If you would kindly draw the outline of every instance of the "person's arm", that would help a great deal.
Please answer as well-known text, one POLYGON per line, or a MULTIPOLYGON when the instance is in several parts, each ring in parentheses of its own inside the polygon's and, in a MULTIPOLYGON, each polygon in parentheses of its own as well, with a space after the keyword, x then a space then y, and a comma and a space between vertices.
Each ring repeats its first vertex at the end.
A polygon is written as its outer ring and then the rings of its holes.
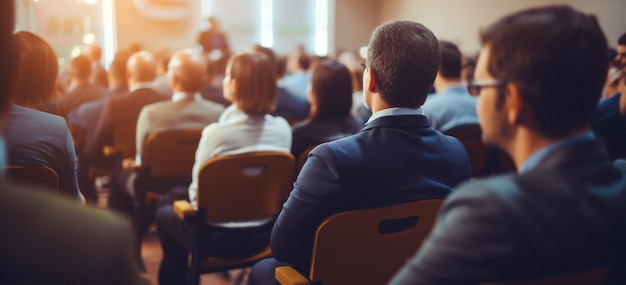
POLYGON ((66 193, 71 197, 76 197, 77 201, 82 201, 82 196, 79 187, 77 175, 78 166, 77 163, 75 150, 71 136, 65 120, 61 118, 62 122, 60 132, 63 137, 62 141, 64 142, 60 153, 58 159, 61 159, 60 168, 58 171, 59 183, 59 189, 60 193, 66 193))
POLYGON ((150 112, 144 107, 141 111, 138 118, 137 122, 136 137, 136 153, 135 160, 136 164, 140 165, 141 163, 142 148, 144 141, 148 134, 148 130, 151 129, 150 125, 151 121, 150 116, 150 112))
POLYGON ((274 257, 280 261, 290 263, 297 269, 301 271, 309 269, 303 267, 309 264, 316 229, 323 218, 318 211, 329 196, 340 189, 340 179, 338 174, 334 156, 331 149, 326 145, 320 145, 312 151, 297 179, 288 199, 284 204, 272 231, 271 238, 271 246, 274 257))
MULTIPOLYGON (((444 204, 433 230, 416 254, 394 277, 389 284, 395 285, 412 284, 472 284, 488 281, 493 281, 498 275, 498 268, 506 268, 513 250, 513 244, 515 239, 510 226, 512 222, 503 201, 492 192, 485 188, 486 184, 481 182, 469 184, 457 190, 444 204)), ((507 188, 509 181, 500 180, 499 186, 507 188)))

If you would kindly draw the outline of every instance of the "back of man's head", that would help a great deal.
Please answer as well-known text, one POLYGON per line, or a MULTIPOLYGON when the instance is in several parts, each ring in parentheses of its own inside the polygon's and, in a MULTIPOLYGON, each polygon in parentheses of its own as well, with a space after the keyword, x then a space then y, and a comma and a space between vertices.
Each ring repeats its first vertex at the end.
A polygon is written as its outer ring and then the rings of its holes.
POLYGON ((427 28, 419 23, 408 21, 395 21, 382 24, 375 29, 369 43, 366 66, 373 71, 381 98, 392 107, 401 107, 416 108, 422 105, 432 87, 439 66, 440 54, 438 41, 434 34, 427 28))
POLYGON ((127 69, 129 84, 133 84, 142 83, 152 82, 156 78, 157 72, 157 63, 153 55, 146 51, 140 51, 132 54, 127 63, 127 69))
POLYGON ((567 6, 551 6, 524 10, 505 17, 494 23, 481 33, 482 44, 491 52, 486 66, 491 76, 503 84, 511 83, 516 86, 524 102, 529 108, 533 128, 544 136, 552 138, 563 138, 572 132, 585 127, 592 117, 605 81, 608 64, 606 58, 608 48, 606 39, 595 17, 577 11, 567 6))
POLYGON ((460 80, 461 75, 462 63, 462 55, 460 51, 456 45, 448 41, 443 41, 439 41, 440 52, 441 56, 439 69, 439 73, 443 78, 450 79, 455 79, 460 80))
POLYGON ((71 59, 70 66, 70 76, 75 79, 84 81, 89 80, 92 71, 90 59, 86 56, 81 54, 71 59))
POLYGON ((203 85, 206 72, 206 62, 202 55, 194 52, 189 49, 184 49, 175 53, 171 58, 168 65, 168 75, 172 84, 172 87, 175 92, 199 92, 203 85))

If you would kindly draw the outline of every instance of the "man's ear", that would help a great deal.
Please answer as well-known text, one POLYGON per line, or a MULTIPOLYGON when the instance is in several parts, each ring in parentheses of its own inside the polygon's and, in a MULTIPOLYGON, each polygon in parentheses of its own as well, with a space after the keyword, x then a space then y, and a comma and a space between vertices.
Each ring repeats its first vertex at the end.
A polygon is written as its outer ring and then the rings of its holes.
POLYGON ((512 83, 507 83, 505 92, 506 96, 506 100, 507 116, 509 123, 513 124, 519 124, 522 120, 523 112, 525 112, 526 106, 517 86, 512 83))
POLYGON ((376 81, 376 76, 372 69, 371 68, 367 68, 365 72, 366 72, 366 75, 364 84, 364 88, 368 91, 372 93, 378 93, 378 89, 376 81))

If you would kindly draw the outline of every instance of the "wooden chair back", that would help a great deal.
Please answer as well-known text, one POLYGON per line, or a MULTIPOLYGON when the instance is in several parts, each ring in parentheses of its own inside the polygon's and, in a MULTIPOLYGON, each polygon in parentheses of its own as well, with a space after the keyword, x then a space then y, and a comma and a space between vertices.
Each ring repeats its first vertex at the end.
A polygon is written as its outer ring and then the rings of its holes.
POLYGON ((121 159, 134 158, 136 153, 136 121, 131 121, 133 122, 128 122, 115 127, 113 133, 113 145, 117 151, 121 155, 121 159))
POLYGON ((12 165, 8 165, 6 168, 7 177, 12 181, 27 185, 30 185, 48 189, 58 194, 59 190, 59 179, 55 170, 48 166, 34 166, 12 165))
POLYGON ((472 124, 470 125, 464 125, 456 127, 446 132, 446 134, 457 138, 464 146, 467 152, 470 161, 471 171, 471 176, 474 177, 484 175, 486 170, 486 164, 490 149, 481 140, 482 131, 480 125, 476 124, 472 124))
POLYGON ((317 229, 314 245, 309 280, 322 282, 326 285, 341 284, 386 284, 392 277, 416 251, 433 227, 434 221, 443 200, 438 199, 411 202, 384 207, 350 211, 336 214, 324 220, 317 229), (404 227, 390 231, 384 227, 400 221, 404 227))
POLYGON ((290 153, 274 152, 256 152, 250 153, 215 157, 205 162, 200 170, 198 184, 197 202, 198 208, 207 208, 207 222, 224 222, 250 220, 274 216, 278 214, 292 187, 294 171, 294 157, 290 153))
POLYGON ((184 130, 173 130, 149 135, 145 140, 142 150, 142 167, 146 166, 152 178, 172 178, 187 177, 191 178, 193 165, 195 160, 195 154, 199 141, 201 137, 202 129, 188 129, 184 130))

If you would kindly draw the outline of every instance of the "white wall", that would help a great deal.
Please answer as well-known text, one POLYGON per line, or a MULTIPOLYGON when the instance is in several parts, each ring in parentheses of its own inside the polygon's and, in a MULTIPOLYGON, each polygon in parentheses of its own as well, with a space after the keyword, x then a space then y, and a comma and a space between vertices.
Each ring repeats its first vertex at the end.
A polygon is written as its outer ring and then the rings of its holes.
POLYGON ((529 7, 553 4, 567 4, 583 12, 595 14, 609 41, 609 45, 615 47, 618 37, 626 31, 626 18, 624 14, 626 10, 626 1, 621 0, 487 0, 380 0, 381 4, 380 21, 404 19, 420 22, 432 30, 438 38, 455 42, 464 53, 471 54, 476 52, 480 49, 478 36, 479 30, 505 15, 512 12, 529 7))

